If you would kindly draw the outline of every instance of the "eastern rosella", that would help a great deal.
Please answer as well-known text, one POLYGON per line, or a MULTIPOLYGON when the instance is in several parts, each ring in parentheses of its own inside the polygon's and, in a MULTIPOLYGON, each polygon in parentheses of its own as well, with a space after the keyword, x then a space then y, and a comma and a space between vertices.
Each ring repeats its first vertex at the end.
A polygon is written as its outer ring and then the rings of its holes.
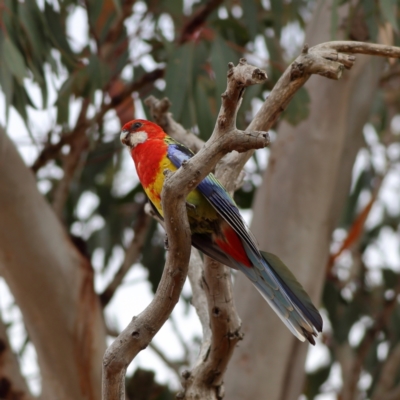
MULTIPOLYGON (((322 329, 322 319, 309 297, 293 275, 277 256, 259 250, 251 233, 246 226, 234 201, 217 179, 210 173, 187 197, 187 210, 192 236, 192 245, 208 256, 230 267, 241 271, 246 275, 294 335, 303 342, 306 338, 310 343, 315 344, 314 338, 322 329)), ((160 126, 146 120, 137 119, 129 122, 123 126, 120 138, 122 143, 129 148, 141 183, 147 195, 157 212, 163 217, 161 194, 165 176, 163 172, 166 168, 175 172, 182 164, 194 155, 190 150, 166 134, 160 126)))

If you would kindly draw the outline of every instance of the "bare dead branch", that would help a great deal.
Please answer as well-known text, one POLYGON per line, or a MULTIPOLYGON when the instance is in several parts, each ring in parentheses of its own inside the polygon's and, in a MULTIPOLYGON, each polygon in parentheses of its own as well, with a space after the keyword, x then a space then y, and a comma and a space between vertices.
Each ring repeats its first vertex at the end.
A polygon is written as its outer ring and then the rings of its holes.
POLYGON ((223 384, 223 377, 229 361, 236 345, 238 341, 242 339, 244 335, 240 332, 241 326, 241 322, 235 308, 233 298, 230 269, 225 266, 206 256, 204 282, 206 290, 208 303, 208 308, 212 333, 210 346, 204 358, 199 359, 192 371, 186 371, 182 374, 184 391, 180 396, 188 400, 200 398, 205 399, 222 399, 224 391, 223 384))
POLYGON ((208 303, 205 291, 206 282, 205 283, 203 262, 197 249, 192 248, 188 275, 192 290, 192 302, 201 323, 203 335, 202 342, 199 354, 197 358, 196 365, 200 363, 205 359, 210 347, 212 334, 210 326, 210 320, 208 310, 208 303))
MULTIPOLYGON (((222 376, 219 370, 222 366, 222 372, 226 367, 227 363, 230 358, 231 352, 224 352, 226 346, 220 346, 219 342, 231 344, 232 351, 234 347, 234 335, 230 334, 231 331, 237 331, 236 322, 240 322, 234 309, 231 294, 230 274, 229 269, 220 265, 216 268, 217 263, 213 263, 206 278, 204 274, 203 262, 197 249, 192 248, 188 275, 192 289, 193 296, 192 303, 195 308, 202 326, 203 334, 200 351, 192 371, 185 370, 182 374, 183 379, 189 382, 184 382, 183 386, 187 388, 185 395, 182 391, 181 396, 189 396, 191 392, 195 393, 198 389, 198 385, 202 385, 202 391, 206 393, 208 385, 204 385, 202 378, 202 373, 207 369, 211 372, 207 375, 214 374, 215 380, 222 376), (215 310, 216 308, 221 309, 221 314, 225 316, 233 315, 233 325, 230 321, 230 318, 219 318, 219 324, 210 324, 209 310, 215 310), (229 303, 223 301, 222 305, 216 303, 216 298, 231 299, 229 303), (212 334, 212 329, 217 329, 217 332, 212 334), (224 360, 221 365, 221 359, 224 360), (219 365, 219 369, 215 366, 219 365)), ((172 122, 170 132, 176 138, 176 132, 180 130, 185 132, 182 126, 174 121, 170 115, 169 116, 172 122)), ((163 220, 161 220, 154 213, 149 204, 146 211, 164 226, 163 220)), ((210 388, 214 397, 216 393, 221 391, 221 384, 217 383, 210 388)), ((164 100, 159 101, 153 98, 149 101, 161 106, 164 100)), ((167 111, 170 104, 166 98, 166 108, 162 112, 167 111)))
POLYGON ((126 368, 137 353, 147 347, 152 338, 166 321, 179 298, 180 293, 187 275, 191 246, 191 237, 190 228, 186 211, 186 198, 188 194, 211 170, 223 155, 236 148, 242 151, 254 148, 264 147, 269 143, 268 136, 264 131, 245 135, 235 128, 235 120, 237 109, 240 104, 245 87, 259 82, 261 72, 258 68, 252 67, 255 72, 250 74, 247 64, 244 59, 237 67, 231 67, 228 76, 228 82, 233 80, 236 84, 228 84, 228 88, 223 97, 221 109, 212 137, 200 151, 180 169, 174 173, 168 170, 164 171, 166 176, 161 196, 165 227, 168 237, 169 250, 167 254, 167 259, 162 277, 153 301, 139 316, 134 317, 132 321, 107 350, 103 362, 103 400, 124 399, 124 380, 126 368), (245 81, 241 78, 246 75, 245 81))
MULTIPOLYGON (((377 56, 393 58, 400 58, 400 48, 395 46, 388 46, 388 45, 354 41, 330 41, 332 42, 327 42, 313 46, 310 50, 318 51, 327 49, 336 51, 338 53, 363 54, 373 55, 377 56)), ((338 57, 344 56, 339 54, 338 54, 338 57)))
MULTIPOLYGON (((339 79, 342 73, 343 67, 351 68, 355 61, 355 57, 351 54, 367 54, 386 57, 400 58, 400 48, 398 47, 384 45, 350 41, 333 41, 320 44, 309 48, 306 45, 302 52, 285 71, 278 81, 258 112, 245 131, 269 131, 292 99, 295 93, 305 84, 312 74, 317 74, 334 79, 339 79)), ((232 190, 233 181, 240 172, 247 161, 253 153, 252 151, 239 155, 235 153, 230 154, 222 160, 217 169, 224 170, 227 175, 230 175, 229 183, 227 189, 232 190)))
POLYGON ((132 319, 130 323, 106 351, 103 362, 103 400, 125 400, 125 384, 124 380, 127 366, 140 351, 147 347, 151 340, 168 318, 179 298, 186 277, 190 255, 191 240, 190 229, 186 212, 185 198, 187 193, 181 194, 184 188, 177 186, 177 180, 167 176, 164 184, 162 202, 165 215, 165 224, 166 230, 169 234, 169 249, 165 266, 155 297, 148 307, 140 314, 132 319))

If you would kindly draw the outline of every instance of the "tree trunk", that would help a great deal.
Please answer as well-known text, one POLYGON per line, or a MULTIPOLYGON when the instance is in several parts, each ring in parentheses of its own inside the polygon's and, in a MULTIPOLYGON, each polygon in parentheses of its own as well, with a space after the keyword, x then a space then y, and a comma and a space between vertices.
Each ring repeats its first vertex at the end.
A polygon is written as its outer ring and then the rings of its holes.
MULTIPOLYGON (((382 60, 359 55, 355 67, 338 82, 314 76, 305 84, 311 99, 309 118, 294 127, 285 122, 280 123, 277 139, 272 147, 268 168, 265 173, 263 183, 256 194, 252 230, 259 241, 260 248, 277 254, 291 269, 310 295, 314 303, 318 306, 324 282, 332 231, 335 227, 341 214, 349 189, 354 160, 363 142, 362 129, 367 120, 382 69, 382 60)), ((243 322, 245 337, 234 355, 226 377, 227 398, 231 400, 240 399, 296 400, 301 393, 304 379, 304 366, 308 346, 295 338, 279 320, 258 293, 243 276, 238 276, 234 289, 238 312, 243 322)), ((306 33, 306 41, 310 46, 330 40, 330 27, 331 9, 325 2, 320 2, 306 33)))
POLYGON ((21 310, 27 330, 36 350, 42 378, 42 399, 97 400, 101 397, 101 373, 102 359, 105 348, 105 330, 99 301, 93 289, 93 271, 89 261, 75 247, 49 205, 37 189, 34 176, 25 165, 10 139, 0 129, 0 210, 0 272, 9 286, 21 310))

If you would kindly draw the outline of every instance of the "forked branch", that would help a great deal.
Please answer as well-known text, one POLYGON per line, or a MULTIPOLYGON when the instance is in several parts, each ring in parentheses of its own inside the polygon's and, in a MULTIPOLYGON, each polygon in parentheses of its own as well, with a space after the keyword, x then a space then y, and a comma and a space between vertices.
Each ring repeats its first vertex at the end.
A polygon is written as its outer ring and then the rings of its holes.
POLYGON ((264 132, 252 132, 244 134, 236 129, 235 117, 242 98, 245 87, 258 82, 262 73, 259 69, 249 66, 244 60, 236 67, 230 67, 230 73, 228 77, 228 89, 223 97, 221 111, 212 137, 202 149, 191 160, 175 173, 165 170, 166 177, 162 193, 162 204, 164 215, 164 223, 168 238, 169 249, 163 274, 154 299, 147 308, 130 323, 107 350, 103 362, 103 400, 125 399, 124 380, 127 366, 140 351, 147 347, 151 340, 168 318, 177 302, 187 275, 191 246, 191 235, 186 210, 186 196, 211 170, 223 155, 234 149, 241 151, 268 146, 268 135, 264 132), (241 78, 244 72, 249 73, 249 67, 257 71, 252 79, 252 74, 246 76, 245 82, 241 78))

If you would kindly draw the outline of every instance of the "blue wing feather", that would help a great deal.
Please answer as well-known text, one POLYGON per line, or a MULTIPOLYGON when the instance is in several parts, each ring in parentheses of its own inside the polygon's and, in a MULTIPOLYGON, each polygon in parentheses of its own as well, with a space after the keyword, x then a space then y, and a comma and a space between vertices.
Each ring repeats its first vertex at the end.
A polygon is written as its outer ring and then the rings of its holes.
MULTIPOLYGON (((248 255, 250 259, 253 263, 261 263, 262 257, 255 243, 255 239, 250 234, 234 201, 221 184, 211 172, 207 177, 203 179, 197 187, 198 190, 203 194, 216 210, 236 232, 242 240, 246 242, 250 251, 248 255)), ((183 162, 189 160, 194 154, 186 147, 176 142, 170 140, 167 156, 176 167, 179 169, 183 162)))

